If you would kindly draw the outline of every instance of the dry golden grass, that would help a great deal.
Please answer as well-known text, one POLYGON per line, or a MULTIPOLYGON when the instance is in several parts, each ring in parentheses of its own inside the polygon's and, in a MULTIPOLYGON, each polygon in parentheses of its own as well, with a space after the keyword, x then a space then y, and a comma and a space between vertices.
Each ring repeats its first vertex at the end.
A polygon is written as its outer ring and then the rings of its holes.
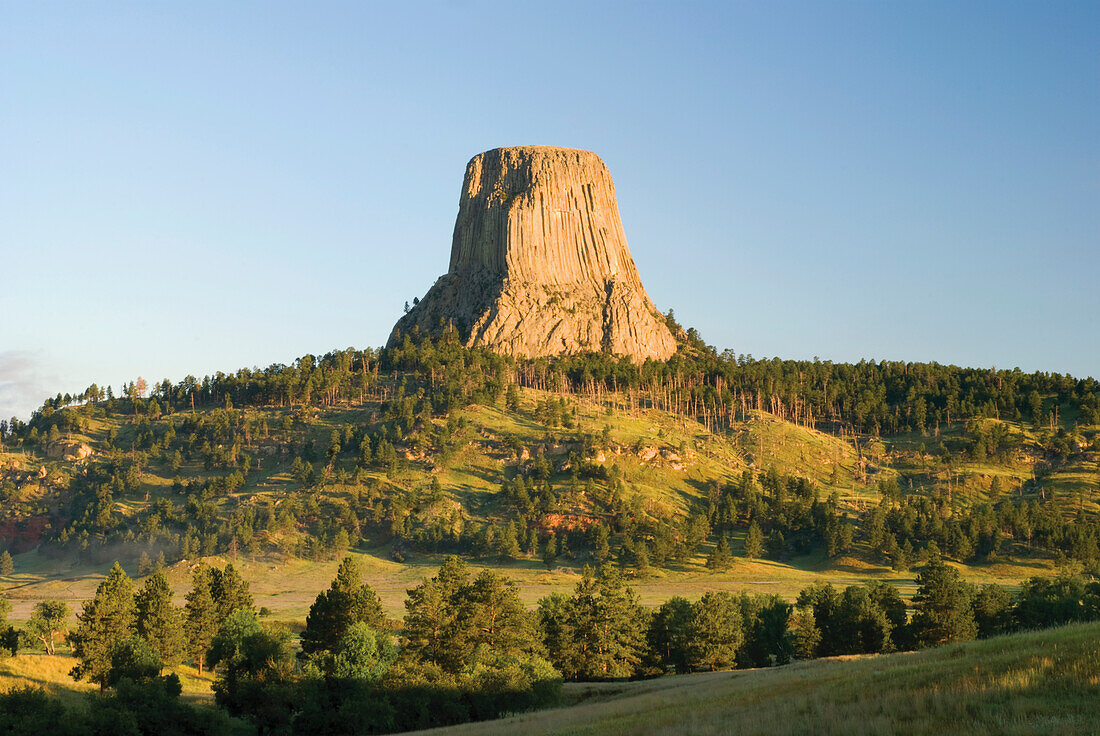
POLYGON ((975 735, 1096 734, 1097 704, 1100 700, 1100 624, 1094 623, 894 655, 836 658, 795 664, 782 668, 669 677, 649 682, 567 686, 567 697, 591 702, 504 719, 423 732, 441 736, 493 734, 621 736, 632 734, 718 736, 779 736, 807 734, 858 736, 901 734, 936 736, 943 734, 975 735))
MULTIPOLYGON (((80 695, 98 689, 95 685, 83 681, 78 682, 71 679, 68 673, 78 661, 66 652, 53 655, 35 652, 22 652, 14 657, 0 657, 0 692, 28 686, 39 687, 71 704, 78 701, 80 695)), ((184 698, 194 702, 212 702, 213 695, 211 690, 213 679, 209 672, 198 675, 197 670, 187 665, 171 669, 180 677, 184 698)))

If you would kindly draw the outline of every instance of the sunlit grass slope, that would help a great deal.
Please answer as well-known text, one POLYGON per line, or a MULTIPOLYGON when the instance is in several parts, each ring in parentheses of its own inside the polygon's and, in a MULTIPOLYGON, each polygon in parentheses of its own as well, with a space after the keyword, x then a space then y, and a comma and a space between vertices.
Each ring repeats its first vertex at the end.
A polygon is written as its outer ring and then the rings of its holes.
MULTIPOLYGON (((68 653, 60 651, 54 655, 24 650, 14 657, 0 657, 0 692, 28 686, 39 687, 71 704, 79 701, 80 694, 97 690, 97 686, 84 681, 77 682, 71 679, 68 673, 79 661, 68 653)), ((207 671, 200 676, 195 668, 185 665, 170 669, 179 676, 183 690, 183 698, 199 702, 212 701, 213 694, 211 688, 214 677, 207 671)))
POLYGON ((1097 704, 1100 700, 1100 623, 1009 636, 912 653, 819 660, 772 669, 668 677, 653 681, 591 686, 566 686, 573 698, 589 698, 591 702, 506 719, 422 732, 445 736, 464 734, 493 734, 624 736, 629 734, 775 736, 810 734, 849 736, 900 734, 939 736, 943 734, 970 735, 1097 734, 1097 704))

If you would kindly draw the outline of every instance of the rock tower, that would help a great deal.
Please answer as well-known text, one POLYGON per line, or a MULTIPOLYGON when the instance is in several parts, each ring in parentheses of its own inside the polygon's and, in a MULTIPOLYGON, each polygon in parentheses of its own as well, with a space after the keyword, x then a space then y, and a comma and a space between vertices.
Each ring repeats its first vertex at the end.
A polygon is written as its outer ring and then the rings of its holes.
POLYGON ((467 165, 453 237, 448 273, 439 278, 423 299, 396 323, 389 344, 415 329, 434 334, 452 324, 467 346, 482 346, 523 357, 549 356, 597 350, 641 361, 650 358, 665 360, 676 351, 676 343, 664 320, 647 295, 628 249, 620 219, 613 182, 604 162, 593 152, 545 146, 497 148, 475 156, 467 165))

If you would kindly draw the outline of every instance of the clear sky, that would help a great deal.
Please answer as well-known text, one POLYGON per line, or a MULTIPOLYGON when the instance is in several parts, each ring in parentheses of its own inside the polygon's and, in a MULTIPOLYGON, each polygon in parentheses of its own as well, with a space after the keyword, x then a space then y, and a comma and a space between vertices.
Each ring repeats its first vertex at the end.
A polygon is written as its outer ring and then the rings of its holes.
POLYGON ((768 2, 214 3, 0 2, 0 416, 27 415, 46 395, 143 378, 154 380, 291 361, 303 353, 383 344, 405 301, 421 295, 445 269, 464 165, 475 153, 502 145, 542 144, 594 149, 611 168, 628 242, 652 299, 714 345, 759 357, 914 360, 1099 375, 1100 355, 1100 3, 1096 2, 768 2))

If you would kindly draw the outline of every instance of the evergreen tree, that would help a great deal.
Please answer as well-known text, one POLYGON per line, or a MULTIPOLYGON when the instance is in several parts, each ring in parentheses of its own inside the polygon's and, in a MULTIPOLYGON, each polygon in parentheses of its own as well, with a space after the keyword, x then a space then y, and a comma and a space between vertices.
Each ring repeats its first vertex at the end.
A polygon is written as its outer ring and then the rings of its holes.
POLYGON ((153 564, 151 559, 146 551, 143 550, 139 558, 138 569, 138 576, 140 577, 148 575, 153 569, 153 564))
POLYGON ((329 588, 318 595, 307 616, 305 629, 301 635, 302 654, 307 656, 317 651, 334 649, 344 634, 352 624, 363 623, 375 630, 381 630, 386 620, 378 596, 370 587, 362 582, 360 566, 354 558, 348 556, 343 559, 329 588))
POLYGON ((163 662, 170 666, 178 665, 182 661, 186 645, 185 631, 181 611, 172 604, 172 590, 163 571, 158 571, 146 579, 142 587, 135 595, 136 627, 137 633, 145 639, 163 662))
POLYGON ((790 624, 791 638, 794 655, 800 659, 810 659, 816 657, 822 638, 821 632, 817 625, 812 608, 805 606, 798 606, 792 616, 790 624))
POLYGON ((781 530, 777 528, 773 528, 767 537, 766 546, 767 550, 773 558, 779 558, 785 555, 787 551, 787 546, 785 537, 781 530))
POLYGON ((790 660, 791 645, 788 627, 792 606, 777 595, 760 594, 752 596, 742 593, 739 597, 745 640, 738 654, 738 667, 760 667, 786 663, 790 660))
POLYGON ((706 566, 712 570, 724 570, 729 568, 733 563, 733 556, 728 541, 724 535, 720 537, 714 549, 708 556, 706 562, 706 566))
POLYGON ((510 523, 503 526, 502 532, 499 536, 497 541, 501 556, 507 559, 516 559, 520 557, 521 552, 514 525, 510 523))
POLYGON ((755 559, 759 557, 763 554, 764 546, 764 538, 761 529, 754 519, 748 529, 745 541, 744 556, 749 559, 755 559))
POLYGON ((639 669, 644 654, 649 623, 645 610, 639 605, 637 593, 626 584, 621 571, 606 564, 597 574, 586 565, 583 575, 565 609, 567 642, 564 657, 550 649, 552 660, 561 672, 570 672, 583 679, 602 679, 630 677, 639 669))
MULTIPOLYGON (((813 617, 818 641, 812 655, 807 655, 805 647, 801 656, 829 656, 839 653, 835 646, 838 639, 837 622, 840 605, 840 595, 830 583, 815 583, 800 592, 797 602, 799 612, 809 611, 813 617)), ((800 631, 810 628, 806 622, 800 621, 800 631)))
POLYGON ((411 591, 406 602, 403 657, 409 662, 434 665, 451 674, 465 673, 476 666, 517 657, 524 658, 539 657, 542 648, 533 617, 523 604, 512 582, 490 570, 483 571, 470 582, 463 562, 454 557, 448 557, 436 576, 411 591))
POLYGON ((558 555, 557 537, 552 531, 546 542, 543 554, 543 562, 549 570, 553 567, 558 555))
POLYGON ((201 675, 206 659, 206 654, 221 622, 216 601, 213 595, 213 577, 211 568, 199 567, 192 575, 192 589, 186 597, 184 629, 186 636, 186 654, 190 660, 195 662, 201 675))
POLYGON ((610 557, 610 534, 607 525, 603 523, 600 523, 595 526, 595 537, 593 547, 595 559, 601 564, 605 563, 610 557))
POLYGON ((77 630, 70 637, 74 654, 80 661, 69 674, 76 680, 86 679, 105 688, 111 667, 111 650, 115 644, 135 634, 135 609, 132 582, 117 561, 105 579, 98 587, 94 598, 84 604, 82 612, 77 616, 78 624, 77 630))
POLYGON ((973 605, 974 616, 978 635, 983 638, 1011 631, 1014 625, 1012 606, 1012 598, 1003 587, 993 584, 988 584, 981 587, 974 596, 973 605))
POLYGON ((872 581, 864 584, 876 606, 882 611, 890 625, 890 637, 895 650, 912 650, 915 645, 912 635, 912 630, 908 621, 908 607, 897 588, 889 583, 872 581))
POLYGON ((436 576, 409 591, 405 602, 406 612, 403 625, 402 652, 411 658, 436 665, 444 669, 455 670, 461 658, 461 652, 457 652, 450 633, 454 631, 456 619, 459 614, 455 602, 460 590, 467 582, 468 575, 465 563, 455 556, 447 556, 436 576))
POLYGON ((704 594, 701 599, 692 606, 691 633, 691 661, 693 666, 715 670, 733 667, 744 638, 742 618, 738 599, 733 593, 712 591, 704 594))
POLYGON ((6 624, 6 620, 11 610, 11 604, 9 600, 0 594, 0 651, 6 651, 12 656, 16 656, 18 652, 20 636, 20 632, 14 627, 6 624))
POLYGON ((648 574, 650 565, 649 558, 648 545, 643 541, 636 543, 634 550, 634 566, 635 572, 639 577, 643 577, 648 574))
POLYGON ((229 614, 238 609, 252 610, 254 603, 248 585, 241 577, 232 564, 228 563, 223 570, 211 568, 211 591, 218 609, 219 620, 225 620, 229 614))
POLYGON ((917 576, 918 591, 913 600, 917 607, 912 624, 917 642, 926 647, 953 641, 969 641, 977 636, 977 629, 972 610, 973 586, 963 581, 957 570, 945 564, 941 558, 933 557, 917 576))
POLYGON ((562 593, 553 593, 539 601, 537 610, 538 624, 548 656, 554 667, 567 678, 574 678, 578 677, 579 653, 579 642, 574 630, 575 623, 572 611, 572 599, 562 593))
POLYGON ((873 598, 867 586, 853 586, 848 587, 842 592, 833 633, 837 638, 837 653, 846 654, 876 653, 894 650, 891 636, 892 628, 890 622, 885 613, 873 598))
POLYGON ((460 588, 455 595, 459 614, 456 620, 457 628, 448 633, 457 640, 456 645, 463 647, 466 659, 480 648, 495 655, 505 657, 538 654, 542 649, 533 617, 521 600, 513 582, 501 575, 489 570, 483 570, 471 583, 460 588))
POLYGON ((680 596, 675 596, 667 601, 658 608, 651 621, 647 636, 649 653, 658 669, 662 673, 671 667, 678 673, 690 672, 693 664, 692 629, 693 610, 690 601, 680 596))

